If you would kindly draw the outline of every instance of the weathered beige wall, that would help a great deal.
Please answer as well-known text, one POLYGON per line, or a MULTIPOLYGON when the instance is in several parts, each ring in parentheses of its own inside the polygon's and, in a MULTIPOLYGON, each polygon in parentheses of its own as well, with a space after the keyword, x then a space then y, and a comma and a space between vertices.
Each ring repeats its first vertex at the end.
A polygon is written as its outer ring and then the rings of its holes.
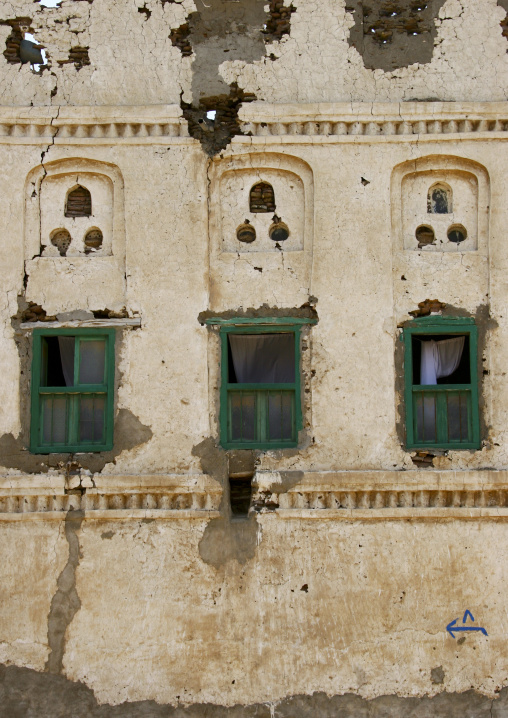
MULTIPOLYGON (((8 673, 47 701, 37 715, 55 715, 56 678, 66 684, 65 707, 77 687, 93 701, 112 706, 139 701, 139 715, 157 716, 165 704, 238 706, 239 715, 286 716, 281 701, 303 694, 310 703, 291 714, 299 716, 334 697, 383 700, 397 717, 402 697, 418 697, 417 711, 443 701, 433 714, 450 718, 468 701, 485 701, 473 716, 502 715, 507 683, 505 570, 508 467, 508 328, 506 236, 507 47, 500 23, 507 13, 492 0, 432 0, 421 36, 397 32, 384 49, 357 38, 359 2, 294 0, 289 33, 273 43, 263 35, 263 3, 148 0, 144 3, 63 0, 59 9, 45 9, 32 2, 0 2, 0 21, 29 17, 35 37, 46 46, 51 65, 38 74, 1 56, 10 27, 0 24, 0 220, 1 226, 0 381, 0 692, 0 715, 15 715, 21 700, 6 684, 8 673), (303 371, 305 429, 299 449, 255 453, 254 499, 260 512, 232 521, 228 492, 228 460, 239 462, 217 446, 220 367, 218 334, 199 322, 210 315, 308 311, 313 306, 320 321, 306 333, 303 371), (24 320, 30 302, 61 322, 94 321, 93 312, 109 310, 116 329, 115 449, 107 454, 33 456, 28 452, 31 330, 24 320), (480 332, 482 449, 445 452, 422 470, 404 446, 400 327, 426 298, 445 303, 444 313, 475 316, 480 332), (83 256, 80 243, 65 258, 41 248, 53 226, 64 226, 62 192, 84 173, 106 188, 111 204, 93 219, 106 233, 103 255, 83 256), (451 183, 460 176, 470 245, 419 249, 411 234, 426 218, 425 205, 414 196, 426 188, 421 171, 451 183), (248 212, 248 187, 264 176, 274 179, 278 212, 293 232, 286 247, 276 249, 266 235, 272 218, 248 212), (460 644, 445 629, 468 608, 490 635, 470 634, 460 644), (248 217, 261 237, 256 245, 239 246, 234 231, 248 217), (168 36, 188 21, 191 54, 184 57, 168 36), (72 47, 88 48, 89 64, 78 69, 68 57, 72 47), (217 107, 217 122, 205 121, 204 111, 217 107), (398 63, 392 72, 366 66, 398 63)), ((74 715, 110 716, 76 707, 74 715)))

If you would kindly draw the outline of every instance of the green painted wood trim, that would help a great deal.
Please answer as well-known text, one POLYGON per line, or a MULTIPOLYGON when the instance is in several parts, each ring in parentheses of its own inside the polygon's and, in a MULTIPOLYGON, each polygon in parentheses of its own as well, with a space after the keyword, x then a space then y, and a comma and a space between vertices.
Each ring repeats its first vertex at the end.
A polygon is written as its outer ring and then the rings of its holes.
POLYGON ((433 315, 432 316, 419 317, 406 324, 405 328, 425 328, 425 332, 429 334, 429 326, 434 326, 439 327, 445 324, 449 327, 455 325, 460 325, 464 326, 469 325, 475 325, 475 321, 474 318, 468 317, 445 317, 433 315))
POLYGON ((218 325, 222 327, 247 326, 254 326, 258 325, 269 326, 275 325, 280 326, 287 326, 313 325, 317 323, 318 319, 308 318, 276 317, 270 318, 264 318, 256 317, 250 318, 246 317, 225 319, 217 317, 213 317, 205 320, 205 325, 218 325))
MULTIPOLYGON (((298 444, 298 432, 303 427, 302 412, 301 379, 301 337, 300 328, 302 324, 316 322, 301 321, 289 323, 285 319, 272 325, 252 325, 245 322, 239 326, 235 324, 227 324, 220 327, 221 341, 221 376, 219 417, 220 431, 220 443, 222 447, 227 449, 238 448, 246 448, 266 450, 284 448, 295 448, 298 444), (285 333, 293 333, 295 338, 295 384, 228 384, 228 334, 233 333, 265 334, 270 333, 280 333, 281 329, 285 329, 285 333), (262 392, 279 389, 294 392, 294 411, 295 439, 290 441, 231 441, 229 434, 229 412, 228 391, 238 391, 245 390, 262 392)), ((266 417, 260 417, 260 410, 256 409, 256 420, 266 422, 266 417)), ((263 437, 267 432, 262 430, 263 437)))
POLYGON ((31 372, 31 407, 30 452, 39 454, 60 453, 82 453, 106 451, 113 449, 114 431, 114 387, 115 365, 115 328, 83 328, 77 329, 61 328, 33 330, 33 354, 31 372), (42 359, 42 340, 49 336, 72 336, 76 338, 74 376, 79 380, 80 339, 106 339, 105 357, 105 383, 100 385, 76 384, 71 387, 41 387, 42 359), (48 445, 44 445, 41 439, 43 424, 41 396, 60 394, 68 397, 70 414, 66 428, 67 443, 48 445), (104 420, 105 424, 104 439, 102 443, 79 442, 77 436, 78 419, 77 415, 79 398, 90 394, 105 394, 104 420))
POLYGON ((446 450, 477 449, 481 447, 480 436, 478 370, 478 358, 477 354, 478 340, 478 330, 473 318, 465 317, 422 317, 410 323, 404 327, 402 337, 404 344, 404 389, 406 418, 406 449, 411 450, 421 448, 437 448, 446 450), (415 421, 415 415, 413 398, 415 393, 424 393, 424 385, 413 385, 412 335, 428 335, 431 334, 457 334, 469 336, 470 366, 471 384, 446 384, 436 385, 427 390, 444 396, 447 391, 470 391, 470 399, 468 420, 471 427, 471 442, 451 442, 444 438, 442 422, 442 406, 440 412, 437 429, 438 435, 438 442, 416 442, 414 433, 415 421))

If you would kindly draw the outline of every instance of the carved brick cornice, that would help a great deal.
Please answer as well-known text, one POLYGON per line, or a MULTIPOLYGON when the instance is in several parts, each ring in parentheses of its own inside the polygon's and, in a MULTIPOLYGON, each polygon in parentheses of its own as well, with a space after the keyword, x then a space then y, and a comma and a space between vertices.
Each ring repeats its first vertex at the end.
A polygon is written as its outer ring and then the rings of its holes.
POLYGON ((255 479, 254 505, 258 511, 276 511, 280 517, 338 519, 452 518, 495 518, 508 519, 508 471, 435 472, 425 470, 401 472, 378 471, 324 472, 306 474, 291 487, 291 480, 276 472, 257 472, 255 479))
POLYGON ((97 476, 92 478, 86 475, 65 477, 60 475, 28 476, 19 477, 0 477, 0 520, 13 520, 27 518, 63 519, 69 510, 84 510, 86 518, 131 518, 151 516, 162 518, 209 518, 217 515, 222 492, 220 485, 211 477, 204 475, 97 476))
MULTIPOLYGON (((396 141, 417 140, 449 140, 451 135, 467 136, 472 139, 508 135, 508 103, 408 102, 404 103, 323 103, 311 105, 270 105, 263 103, 254 103, 241 107, 242 131, 255 138, 284 137, 288 135, 305 142, 320 141, 336 142, 351 141, 396 141)), ((240 137, 234 141, 242 141, 240 137)))
MULTIPOLYGON (((296 105, 257 102, 243 104, 240 113, 240 126, 245 134, 233 137, 233 144, 306 143, 450 141, 456 139, 504 139, 508 137, 508 103, 413 102, 401 103, 321 103, 296 105)), ((38 107, 28 108, 0 107, 0 144, 110 145, 115 144, 185 144, 197 142, 189 136, 187 124, 178 105, 152 105, 154 106, 38 107)))

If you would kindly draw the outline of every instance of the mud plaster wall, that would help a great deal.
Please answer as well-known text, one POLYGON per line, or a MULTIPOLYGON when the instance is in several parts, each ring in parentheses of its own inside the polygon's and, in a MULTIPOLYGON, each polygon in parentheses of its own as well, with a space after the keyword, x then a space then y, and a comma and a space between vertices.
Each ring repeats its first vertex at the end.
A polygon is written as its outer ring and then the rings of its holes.
MULTIPOLYGON (((64 676, 90 687, 100 705, 152 700, 160 704, 193 704, 246 705, 281 701, 287 696, 306 695, 311 710, 313 691, 336 695, 351 693, 369 699, 379 696, 417 696, 468 691, 472 685, 493 700, 505 681, 507 668, 504 584, 506 569, 489 547, 496 545, 500 554, 508 548, 503 524, 446 523, 308 522, 303 532, 301 523, 266 515, 259 517, 258 544, 253 559, 241 564, 233 560, 218 568, 201 561, 197 547, 206 522, 83 521, 73 532, 79 543, 79 559, 68 574, 69 588, 75 591, 81 605, 66 628, 63 655, 64 676), (466 605, 490 635, 471 634, 459 645, 443 629, 466 605)), ((1 522, 2 546, 7 540, 17 571, 2 563, 2 584, 13 597, 33 593, 37 596, 24 622, 14 600, 1 602, 3 659, 43 672, 48 656, 48 618, 59 575, 67 564, 69 546, 61 522, 11 525, 1 522), (51 561, 51 571, 40 569, 51 561)), ((450 710, 465 699, 453 694, 445 700, 450 710)), ((395 704, 388 703, 394 712, 378 713, 372 705, 370 715, 398 715, 395 704)), ((117 715, 128 715, 129 705, 123 705, 117 715)), ((472 696, 466 705, 473 707, 479 699, 472 696)), ((48 708, 36 715, 51 715, 48 708)))
MULTIPOLYGON (((386 8, 391 3, 371 3, 374 15, 389 13, 380 20, 389 23, 403 17, 403 30, 395 29, 390 41, 368 39, 370 25, 365 15, 366 2, 352 4, 343 0, 294 0, 289 33, 273 43, 262 33, 268 17, 260 0, 253 3, 232 3, 219 0, 207 4, 185 0, 174 2, 128 0, 124 3, 96 0, 92 3, 64 0, 60 8, 44 8, 30 1, 0 2, 0 19, 4 21, 18 17, 30 17, 35 38, 47 48, 49 66, 40 76, 32 73, 28 65, 10 64, 2 57, 0 88, 3 103, 15 105, 93 105, 179 103, 198 103, 203 96, 226 95, 232 82, 261 100, 276 102, 373 101, 387 101, 436 98, 446 100, 505 100, 508 86, 506 43, 500 23, 507 13, 492 0, 433 0, 423 12, 424 21, 416 23, 416 36, 406 24, 415 15, 423 14, 412 10, 413 0, 401 0, 393 4, 399 15, 393 19, 386 8), (188 23, 193 54, 185 56, 171 43, 170 32, 188 23), (90 64, 77 69, 75 63, 68 62, 70 50, 77 45, 88 48, 90 64), (138 12, 143 6, 151 13, 138 12)), ((0 45, 6 40, 12 28, 0 25, 0 45)))
MULTIPOLYGON (((213 296, 213 308, 242 313, 251 307, 288 308, 293 297, 295 309, 315 297, 319 323, 310 330, 309 409, 308 445, 299 452, 262 454, 259 467, 296 470, 377 469, 412 468, 410 456, 404 451, 396 431, 398 396, 394 389, 395 376, 402 369, 393 362, 399 325, 424 298, 435 298, 474 317, 478 307, 490 307, 494 328, 487 333, 481 389, 484 406, 485 446, 478 452, 451 452, 442 468, 504 468, 507 459, 505 351, 504 253, 502 208, 506 202, 503 164, 495 142, 461 142, 460 156, 486 168, 488 184, 481 216, 489 212, 488 241, 484 231, 478 251, 429 253, 402 249, 392 224, 391 181, 394 167, 417 157, 450 156, 450 148, 428 142, 421 146, 403 144, 299 146, 298 155, 314 172, 314 240, 310 253, 310 273, 292 274, 298 288, 295 298, 278 279, 285 253, 278 251, 275 264, 270 253, 250 253, 247 259, 232 254, 232 274, 221 276, 220 264, 208 265, 206 159, 198 144, 168 147, 124 147, 87 149, 87 157, 112 163, 122 172, 125 188, 126 250, 125 289, 111 309, 126 308, 130 316, 140 316, 142 329, 125 332, 119 359, 118 409, 127 409, 153 436, 138 428, 143 441, 106 464, 104 471, 113 473, 190 472, 201 470, 191 449, 206 437, 218 438, 215 413, 218 365, 214 357, 210 367, 207 330, 197 320, 213 296)), ((12 244, 3 243, 4 283, 4 372, 11 379, 2 384, 2 434, 18 437, 21 430, 18 387, 20 367, 10 319, 18 313, 18 294, 23 295, 22 231, 24 171, 37 165, 37 150, 20 147, 14 179, 3 178, 3 194, 10 199, 1 207, 12 244)), ((84 307, 81 293, 51 291, 51 302, 44 291, 34 291, 29 279, 24 299, 42 304, 49 314, 105 308, 91 304, 84 307)), ((52 161, 74 154, 77 149, 54 147, 48 153, 52 161)), ((7 168, 13 154, 4 147, 7 168)), ((25 388, 28 363, 23 366, 25 388)), ((15 468, 11 457, 5 466, 15 468)))
MULTIPOLYGON (((203 156, 199 146, 193 149, 157 147, 149 150, 149 160, 145 149, 129 148, 127 165, 116 149, 86 151, 90 159, 100 158, 121 168, 125 184, 126 226, 126 271, 121 278, 125 288, 108 308, 119 311, 125 305, 130 316, 142 316, 143 329, 125 332, 119 356, 118 375, 122 380, 118 388, 117 408, 129 411, 140 422, 131 437, 134 447, 142 441, 143 446, 131 452, 126 464, 117 456, 116 467, 109 461, 110 470, 129 473, 173 470, 185 472, 198 465, 191 455, 192 446, 210 432, 206 411, 208 399, 206 377, 206 332, 198 325, 197 316, 206 306, 206 284, 207 246, 198 239, 206 233, 206 176, 203 156), (161 399, 167 391, 175 397, 173 407, 161 399), (150 431, 154 432, 154 442, 144 458, 150 431), (160 207, 165 207, 165 219, 160 220, 160 207), (170 179, 169 164, 177 174, 170 179), (153 194, 145 192, 147 187, 153 187, 153 194), (166 438, 179 436, 170 444, 166 438)), ((3 223, 8 230, 2 249, 4 299, 3 312, 4 341, 0 351, 5 352, 4 370, 12 372, 8 381, 3 382, 2 434, 18 437, 21 429, 19 384, 20 368, 24 371, 22 387, 27 394, 29 357, 21 368, 10 318, 18 315, 18 297, 41 304, 51 316, 83 309, 89 311, 104 309, 100 284, 91 284, 90 299, 85 304, 81 291, 58 291, 58 284, 51 284, 51 292, 31 287, 29 274, 26 293, 24 289, 24 261, 21 238, 23 227, 22 195, 25 175, 40 162, 40 149, 17 152, 15 188, 3 178, 2 196, 10 196, 2 208, 3 223)), ((50 150, 51 160, 75 156, 75 148, 50 150)), ((4 146, 6 169, 13 163, 13 153, 4 146)), ((11 455, 5 466, 16 468, 11 455)), ((63 269, 68 258, 61 258, 63 269)), ((23 437, 27 437, 25 423, 23 437)))
MULTIPOLYGON (((414 696, 437 716, 434 700, 441 700, 443 716, 467 708, 497 715, 495 696, 507 682, 504 524, 493 522, 387 522, 291 521, 264 513, 233 531, 223 502, 221 525, 204 519, 77 521, 68 536, 63 521, 2 520, 2 586, 7 598, 0 602, 0 639, 3 687, 14 666, 24 667, 32 686, 56 686, 49 668, 83 684, 89 712, 118 705, 118 715, 129 715, 123 701, 141 701, 139 715, 160 708, 146 702, 253 706, 236 712, 266 715, 266 703, 305 694, 284 705, 268 707, 268 716, 341 709, 340 693, 356 694, 350 701, 384 697, 390 711, 408 711, 401 697, 414 696), (490 633, 458 644, 443 628, 467 606, 490 633), (61 621, 55 619, 67 596, 72 604, 61 621)), ((257 468, 293 471, 291 484, 310 471, 392 469, 399 482, 413 463, 400 444, 396 352, 400 325, 426 297, 436 297, 452 311, 485 317, 485 373, 481 384, 484 446, 479 452, 452 452, 439 460, 441 469, 505 468, 508 462, 506 357, 508 353, 505 232, 507 204, 504 157, 497 140, 421 143, 416 135, 409 142, 332 144, 280 142, 269 151, 295 155, 312 169, 314 234, 305 276, 293 275, 295 308, 314 300, 320 322, 310 330, 311 377, 307 417, 312 417, 304 449, 258 455, 257 468), (435 154, 459 155, 485 166, 489 183, 489 226, 477 253, 402 253, 393 228, 391 180, 396 165, 435 154)), ((27 431, 21 394, 27 392, 27 359, 21 360, 13 337, 21 301, 41 303, 49 314, 102 310, 103 284, 89 285, 89 294, 46 289, 31 281, 24 240, 25 177, 42 162, 80 157, 117 166, 125 184, 125 267, 108 308, 141 318, 141 330, 125 330, 118 357, 117 420, 126 421, 112 455, 86 461, 107 482, 119 474, 137 477, 173 472, 183 478, 204 470, 226 483, 224 453, 216 449, 217 463, 205 463, 197 447, 216 442, 217 363, 210 367, 208 330, 197 322, 202 311, 278 313, 288 303, 270 263, 234 258, 227 280, 210 263, 209 201, 213 190, 210 163, 197 141, 147 145, 110 141, 95 144, 1 145, 0 218, 4 232, 0 250, 2 289, 0 304, 0 465, 9 476, 48 468, 19 459, 27 431)), ((279 42, 264 43, 261 5, 250 5, 245 28, 239 27, 245 6, 212 5, 228 19, 227 31, 195 3, 152 0, 120 3, 64 0, 60 9, 44 9, 31 2, 0 2, 0 19, 29 16, 36 39, 45 45, 51 65, 37 75, 27 66, 2 64, 0 90, 5 106, 51 105, 55 119, 65 105, 143 105, 199 103, 211 93, 225 94, 232 83, 261 101, 293 103, 422 99, 505 100, 508 86, 506 43, 500 23, 506 12, 492 0, 449 0, 431 6, 424 53, 412 39, 379 50, 401 67, 390 72, 352 41, 356 14, 339 1, 294 1, 290 33, 279 42), (194 52, 185 57, 170 39, 171 30, 195 22, 189 37, 194 52), (87 47, 90 64, 79 68, 68 60, 74 46, 87 47)), ((35 715, 56 714, 50 702, 35 715)), ((109 109, 100 106, 97 117, 111 120, 109 109)), ((0 707, 24 706, 20 696, 0 707)), ((10 27, 0 26, 0 43, 9 35, 10 27)), ((237 144, 225 154, 245 151, 237 144)))

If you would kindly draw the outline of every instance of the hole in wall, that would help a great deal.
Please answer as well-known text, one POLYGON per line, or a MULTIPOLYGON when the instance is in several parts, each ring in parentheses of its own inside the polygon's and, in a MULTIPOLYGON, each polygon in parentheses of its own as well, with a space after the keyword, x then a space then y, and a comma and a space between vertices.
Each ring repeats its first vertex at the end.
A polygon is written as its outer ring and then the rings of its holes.
POLYGON ((83 186, 78 186, 68 194, 66 202, 65 213, 65 217, 89 217, 92 213, 92 203, 90 191, 83 186))
POLYGON ((237 229, 236 234, 238 240, 245 243, 249 243, 253 242, 256 238, 256 232, 254 226, 250 224, 249 220, 247 218, 244 223, 240 225, 237 229))
POLYGON ((71 243, 72 239, 70 233, 65 229, 57 229, 52 232, 50 236, 51 243, 57 248, 61 256, 66 256, 66 253, 71 243))
POLYGON ((234 517, 241 518, 247 518, 251 502, 252 492, 252 475, 244 476, 238 474, 234 474, 229 476, 230 502, 231 512, 234 517))
POLYGON ((11 27, 11 32, 6 41, 6 48, 3 54, 9 64, 25 64, 29 63, 34 71, 40 74, 41 68, 46 67, 46 57, 44 49, 41 45, 38 45, 31 31, 31 18, 23 17, 17 17, 17 18, 1 21, 0 25, 6 25, 11 27))
POLYGON ((447 234, 448 240, 454 243, 460 243, 466 240, 467 236, 467 232, 464 226, 458 224, 454 224, 448 229, 447 234))
POLYGON ((86 234, 84 240, 85 250, 85 254, 89 254, 101 248, 103 241, 103 235, 102 231, 98 228, 91 228, 86 234))
POLYGON ((280 220, 280 218, 274 215, 272 224, 269 229, 269 234, 270 238, 275 242, 282 242, 288 239, 290 233, 288 227, 285 223, 280 220))
POLYGON ((435 243, 435 234, 433 228, 427 225, 420 225, 415 232, 415 236, 419 247, 430 245, 435 243))

